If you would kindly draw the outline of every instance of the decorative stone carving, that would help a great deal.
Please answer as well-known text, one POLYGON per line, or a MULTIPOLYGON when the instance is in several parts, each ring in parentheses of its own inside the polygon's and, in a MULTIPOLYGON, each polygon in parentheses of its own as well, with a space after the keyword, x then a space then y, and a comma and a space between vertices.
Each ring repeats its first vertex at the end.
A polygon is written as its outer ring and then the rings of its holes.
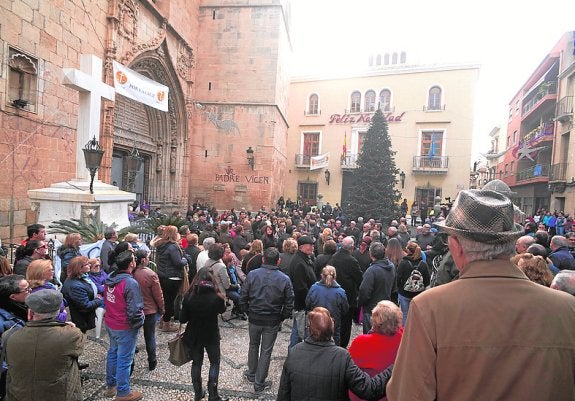
POLYGON ((186 81, 190 81, 191 70, 194 65, 194 56, 192 48, 183 42, 179 42, 178 47, 178 53, 177 57, 176 70, 179 76, 186 81))
POLYGON ((146 43, 134 43, 130 50, 123 56, 120 62, 126 65, 136 56, 142 52, 158 48, 165 38, 166 37, 167 19, 163 19, 160 27, 157 32, 155 37, 150 41, 146 43))
POLYGON ((136 42, 138 27, 137 20, 138 22, 138 4, 132 0, 121 0, 118 5, 118 34, 123 37, 127 39, 132 44, 136 42))
POLYGON ((170 173, 176 173, 177 149, 175 146, 172 146, 170 150, 170 173))
POLYGON ((88 204, 86 205, 81 205, 81 220, 85 223, 91 223, 93 219, 100 220, 100 205, 96 205, 88 204))
POLYGON ((162 144, 158 144, 157 146, 156 159, 156 172, 160 172, 162 171, 163 155, 163 146, 162 144))

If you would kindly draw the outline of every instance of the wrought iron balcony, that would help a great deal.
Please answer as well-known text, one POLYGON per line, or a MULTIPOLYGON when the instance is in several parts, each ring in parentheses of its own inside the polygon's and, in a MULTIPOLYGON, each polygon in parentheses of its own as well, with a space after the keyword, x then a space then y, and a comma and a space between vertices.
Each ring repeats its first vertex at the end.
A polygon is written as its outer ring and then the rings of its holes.
POLYGON ((341 168, 345 170, 350 169, 355 169, 358 167, 357 162, 359 154, 355 153, 350 153, 348 152, 345 157, 342 157, 341 162, 341 168))
POLYGON ((571 121, 573 117, 573 96, 564 96, 557 104, 556 119, 563 123, 571 121))
POLYGON ((567 163, 559 163, 551 165, 549 176, 549 180, 552 181, 566 181, 567 163))
POLYGON ((307 168, 309 169, 311 162, 311 157, 310 155, 300 154, 296 154, 295 157, 295 167, 298 168, 307 168))
POLYGON ((304 115, 307 116, 317 116, 321 115, 321 110, 316 108, 315 109, 311 108, 312 109, 304 110, 304 115))
POLYGON ((412 170, 414 173, 433 174, 440 174, 447 173, 448 169, 448 156, 413 156, 413 163, 412 170))
POLYGON ((550 165, 535 164, 535 165, 517 172, 516 177, 517 182, 541 178, 547 181, 549 177, 550 165))

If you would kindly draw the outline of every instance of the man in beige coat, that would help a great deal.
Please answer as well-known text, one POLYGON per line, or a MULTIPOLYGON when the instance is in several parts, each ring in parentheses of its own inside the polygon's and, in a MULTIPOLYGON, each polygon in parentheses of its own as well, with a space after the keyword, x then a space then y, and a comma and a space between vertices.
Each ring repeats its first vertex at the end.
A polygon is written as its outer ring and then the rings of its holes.
POLYGON ((406 400, 504 400, 575 401, 575 297, 531 282, 508 258, 514 253, 515 240, 524 232, 514 221, 513 203, 504 195, 488 190, 471 190, 460 192, 447 219, 436 225, 449 234, 449 248, 460 273, 459 280, 425 291, 412 301, 408 320, 391 379, 387 387, 387 396, 389 401, 406 400))

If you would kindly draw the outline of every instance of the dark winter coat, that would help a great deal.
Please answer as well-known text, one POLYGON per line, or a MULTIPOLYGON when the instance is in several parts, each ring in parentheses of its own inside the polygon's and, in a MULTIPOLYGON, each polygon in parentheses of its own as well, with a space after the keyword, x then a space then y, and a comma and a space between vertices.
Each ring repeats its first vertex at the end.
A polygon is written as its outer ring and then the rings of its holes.
POLYGON ((330 264, 336 268, 336 273, 337 281, 345 291, 347 296, 350 308, 357 308, 357 302, 358 290, 362 280, 362 273, 358 261, 352 256, 348 250, 342 248, 334 254, 330 264))
POLYGON ((289 267, 289 271, 294 293, 294 310, 299 311, 305 310, 305 302, 308 291, 315 282, 316 282, 315 275, 313 268, 313 261, 311 257, 298 250, 292 259, 289 267))
POLYGON ((189 293, 185 296, 180 314, 180 323, 188 323, 184 335, 184 340, 190 348, 197 344, 205 345, 210 343, 215 339, 220 339, 218 323, 218 316, 226 310, 225 300, 217 295, 213 286, 204 285, 200 285, 196 294, 189 293))
POLYGON ((157 249, 157 273, 160 278, 183 278, 183 267, 187 264, 187 260, 183 255, 183 253, 178 245, 172 242, 168 242, 159 246, 157 249))
POLYGON ((359 289, 359 295, 358 302, 359 306, 363 306, 365 312, 370 312, 376 306, 379 301, 384 300, 390 300, 392 290, 395 284, 396 276, 396 269, 389 259, 385 258, 373 262, 363 275, 363 279, 359 289))
POLYGON ((283 367, 277 399, 279 401, 292 400, 296 401, 311 400, 318 401, 322 400, 329 401, 349 400, 348 393, 350 389, 365 399, 379 399, 384 394, 386 385, 391 375, 389 371, 385 371, 371 378, 356 365, 351 358, 349 352, 345 349, 335 345, 334 341, 319 342, 309 338, 293 347, 288 354, 283 367))

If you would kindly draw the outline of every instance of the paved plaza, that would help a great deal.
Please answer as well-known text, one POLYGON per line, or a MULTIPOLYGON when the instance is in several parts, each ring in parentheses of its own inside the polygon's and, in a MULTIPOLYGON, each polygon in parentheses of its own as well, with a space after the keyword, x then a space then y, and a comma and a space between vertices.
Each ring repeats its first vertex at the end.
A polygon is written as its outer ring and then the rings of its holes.
MULTIPOLYGON (((253 384, 248 383, 243 377, 243 373, 247 366, 247 357, 249 341, 247 321, 237 319, 226 322, 220 319, 221 347, 222 357, 220 367, 219 392, 222 397, 227 397, 231 400, 275 400, 277 393, 284 360, 287 355, 287 351, 291 329, 291 320, 284 321, 273 351, 268 379, 273 381, 272 388, 256 396, 253 390, 253 384)), ((168 362, 168 340, 174 337, 175 333, 165 333, 157 330, 158 358, 158 367, 153 371, 148 371, 147 361, 142 330, 139 335, 138 346, 140 351, 136 356, 136 364, 131 380, 132 388, 143 392, 145 400, 161 401, 192 400, 194 396, 191 380, 191 362, 178 368, 168 362)), ((82 372, 84 401, 98 401, 111 400, 104 397, 105 383, 105 363, 108 346, 108 339, 103 328, 101 339, 94 338, 94 330, 89 331, 84 355, 80 358, 81 362, 87 362, 91 365, 82 372)), ((206 354, 204 361, 202 378, 206 388, 208 365, 208 359, 206 354)), ((352 338, 360 333, 361 326, 353 325, 352 338)), ((226 320, 230 316, 231 306, 223 316, 226 320)))

